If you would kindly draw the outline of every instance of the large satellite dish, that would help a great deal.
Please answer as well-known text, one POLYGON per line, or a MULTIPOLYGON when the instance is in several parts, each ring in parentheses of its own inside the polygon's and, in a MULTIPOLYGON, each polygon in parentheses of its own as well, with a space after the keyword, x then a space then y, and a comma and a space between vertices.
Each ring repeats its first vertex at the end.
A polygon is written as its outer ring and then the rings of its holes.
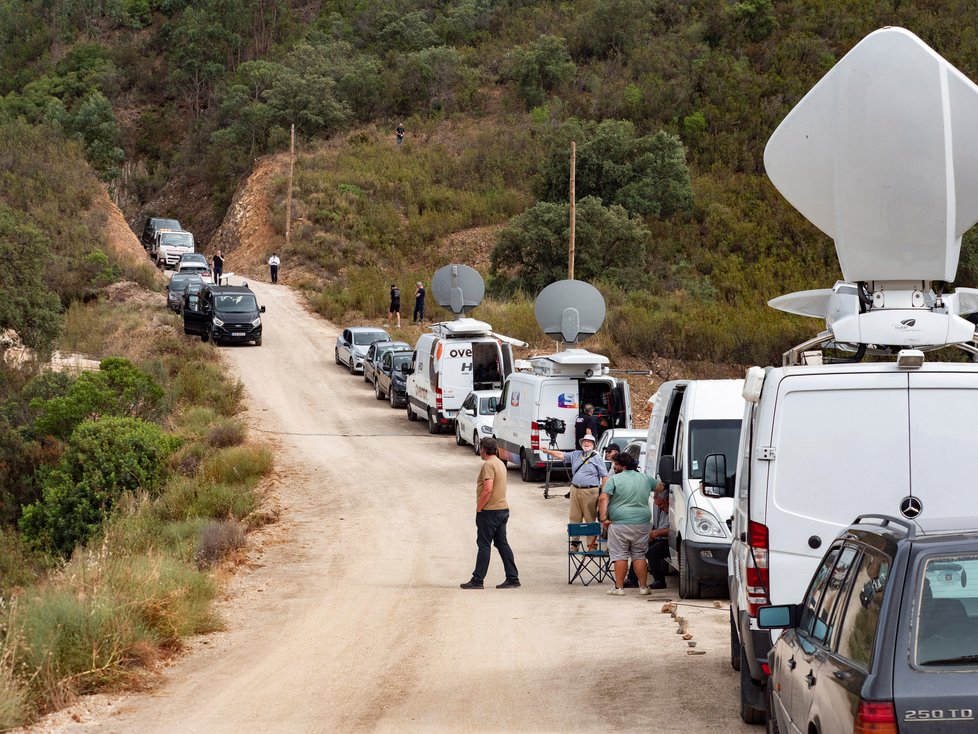
POLYGON ((482 301, 485 291, 485 285, 483 279, 479 273, 471 267, 460 264, 451 264, 441 268, 434 273, 432 280, 432 292, 437 303, 442 306, 447 308, 458 317, 476 307, 482 301))
POLYGON ((953 281, 957 267, 962 236, 978 219, 978 87, 911 32, 901 28, 884 28, 868 35, 845 56, 808 92, 772 135, 763 155, 768 176, 789 202, 834 241, 845 281, 953 281))
POLYGON ((538 296, 535 303, 535 317, 541 329, 550 337, 566 344, 576 344, 597 332, 603 323, 606 313, 606 307, 603 297, 595 287, 582 281, 574 280, 562 280, 551 284, 544 288, 538 296))

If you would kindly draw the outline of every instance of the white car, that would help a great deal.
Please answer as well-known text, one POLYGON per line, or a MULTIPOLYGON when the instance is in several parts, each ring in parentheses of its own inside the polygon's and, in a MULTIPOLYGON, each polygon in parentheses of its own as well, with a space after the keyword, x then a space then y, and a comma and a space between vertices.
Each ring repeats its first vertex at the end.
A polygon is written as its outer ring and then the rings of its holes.
POLYGON ((630 442, 621 449, 621 453, 629 453, 637 459, 638 463, 637 472, 644 472, 646 463, 647 451, 648 444, 646 437, 641 437, 630 442))
POLYGON ((473 446, 475 453, 479 454, 479 444, 482 437, 491 437, 493 426, 493 417, 496 412, 501 390, 496 390, 487 390, 471 391, 466 397, 456 417, 456 443, 460 446, 470 442, 473 446))
MULTIPOLYGON (((647 429, 637 428, 610 428, 602 432, 598 439, 595 450, 599 456, 604 457, 604 452, 607 446, 613 443, 617 444, 620 450, 624 448, 631 442, 640 439, 645 439, 647 434, 647 429)), ((606 467, 610 473, 611 467, 611 462, 606 460, 606 467)))

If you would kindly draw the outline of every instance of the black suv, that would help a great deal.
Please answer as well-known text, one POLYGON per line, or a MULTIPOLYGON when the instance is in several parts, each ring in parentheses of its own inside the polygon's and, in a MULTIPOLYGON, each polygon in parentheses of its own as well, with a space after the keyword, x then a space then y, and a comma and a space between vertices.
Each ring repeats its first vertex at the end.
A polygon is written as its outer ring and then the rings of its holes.
POLYGON ((258 307, 255 295, 247 285, 232 286, 205 285, 200 290, 195 304, 191 307, 189 302, 183 312, 185 334, 198 334, 203 341, 212 340, 215 344, 223 342, 253 342, 257 346, 262 345, 262 329, 261 314, 265 312, 265 306, 258 307))
POLYGON ((149 249, 156 237, 156 233, 160 230, 174 230, 179 231, 183 229, 179 221, 175 219, 151 217, 146 222, 141 237, 141 241, 144 249, 149 249))
POLYGON ((770 653, 771 676, 768 682, 768 731, 828 734, 863 732, 886 734, 973 732, 978 728, 975 717, 978 706, 978 530, 956 528, 978 528, 978 518, 913 523, 884 516, 861 516, 835 540, 824 557, 801 604, 761 607, 757 623, 764 629, 785 628, 770 653))

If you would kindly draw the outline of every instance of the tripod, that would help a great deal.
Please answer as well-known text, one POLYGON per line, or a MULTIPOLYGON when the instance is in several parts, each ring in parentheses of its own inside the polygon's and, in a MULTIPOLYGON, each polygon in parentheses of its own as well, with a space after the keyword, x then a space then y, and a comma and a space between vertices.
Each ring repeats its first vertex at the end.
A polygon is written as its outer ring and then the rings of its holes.
MULTIPOLYGON (((549 499, 553 498, 549 493, 551 473, 553 465, 553 457, 548 453, 545 480, 544 491, 543 495, 544 499, 549 499)), ((557 445, 556 434, 550 436, 548 448, 550 450, 558 450, 557 445)))

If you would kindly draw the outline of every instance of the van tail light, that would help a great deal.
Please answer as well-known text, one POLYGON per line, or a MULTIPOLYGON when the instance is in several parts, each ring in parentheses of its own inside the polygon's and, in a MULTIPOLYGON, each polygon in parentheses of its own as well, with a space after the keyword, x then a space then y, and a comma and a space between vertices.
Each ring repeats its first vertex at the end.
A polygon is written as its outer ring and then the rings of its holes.
POLYGON ((442 390, 440 386, 436 386, 435 391, 435 404, 438 411, 443 411, 443 397, 442 390))
POLYGON ((752 521, 748 521, 748 549, 746 565, 746 599, 749 615, 755 618, 759 607, 770 605, 769 544, 769 536, 768 529, 765 525, 752 521))
POLYGON ((531 421, 530 446, 531 450, 538 451, 540 447, 539 424, 535 421, 531 421))
POLYGON ((895 710, 893 701, 884 701, 880 702, 860 700, 857 714, 852 734, 898 734, 895 710))

